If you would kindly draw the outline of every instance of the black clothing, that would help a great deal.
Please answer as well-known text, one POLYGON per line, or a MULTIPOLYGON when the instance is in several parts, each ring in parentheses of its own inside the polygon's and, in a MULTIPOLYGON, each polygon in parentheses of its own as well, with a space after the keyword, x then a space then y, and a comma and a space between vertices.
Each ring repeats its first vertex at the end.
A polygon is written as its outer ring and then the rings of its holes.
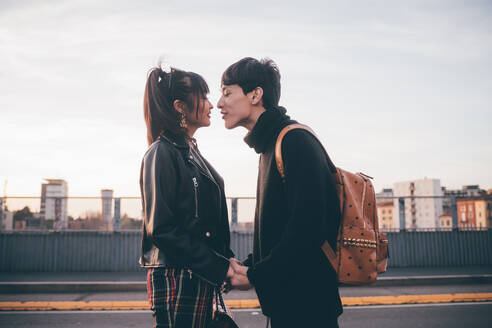
POLYGON ((295 313, 301 316, 291 316, 290 313, 286 313, 280 316, 271 318, 271 328, 296 328, 305 327, 328 328, 339 328, 338 321, 337 317, 330 318, 326 318, 324 313, 315 313, 311 311, 303 313, 295 313))
POLYGON ((140 176, 140 183, 143 212, 143 226, 142 249, 140 263, 142 267, 162 267, 190 269, 194 274, 215 285, 219 285, 224 281, 229 265, 228 258, 233 257, 230 247, 230 238, 227 207, 223 179, 199 153, 191 148, 184 138, 167 133, 162 136, 150 146, 143 159, 140 176))
POLYGON ((250 266, 247 276, 255 288, 264 314, 271 317, 280 317, 285 316, 294 319, 296 314, 304 315, 318 311, 330 322, 343 311, 338 291, 338 284, 336 273, 320 248, 325 240, 335 247, 341 215, 335 182, 332 173, 335 169, 329 162, 322 146, 313 135, 304 130, 293 130, 286 134, 282 143, 282 154, 286 176, 284 185, 277 169, 275 159, 275 145, 278 134, 286 125, 294 123, 283 111, 274 108, 263 113, 245 139, 246 143, 260 154, 254 232, 254 251, 244 263, 250 266))

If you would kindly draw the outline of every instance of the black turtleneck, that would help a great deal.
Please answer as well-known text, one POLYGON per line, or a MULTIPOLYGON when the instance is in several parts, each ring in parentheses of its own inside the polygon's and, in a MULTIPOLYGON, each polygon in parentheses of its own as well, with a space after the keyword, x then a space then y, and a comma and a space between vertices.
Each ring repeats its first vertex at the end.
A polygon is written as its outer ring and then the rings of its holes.
POLYGON ((245 142, 258 153, 264 153, 268 144, 272 141, 274 136, 278 134, 281 128, 285 125, 295 123, 294 121, 290 121, 290 117, 286 113, 285 107, 277 107, 267 110, 261 114, 252 130, 248 133, 244 139, 245 142))

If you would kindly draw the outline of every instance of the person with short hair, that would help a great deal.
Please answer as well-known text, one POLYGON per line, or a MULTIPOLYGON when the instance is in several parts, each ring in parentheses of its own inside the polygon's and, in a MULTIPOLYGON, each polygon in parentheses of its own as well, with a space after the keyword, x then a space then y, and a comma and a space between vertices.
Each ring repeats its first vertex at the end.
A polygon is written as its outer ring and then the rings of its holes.
POLYGON ((341 213, 335 182, 332 174, 336 169, 329 161, 321 144, 310 132, 298 129, 288 132, 283 139, 281 150, 285 171, 285 183, 281 178, 276 165, 275 148, 277 137, 283 128, 296 122, 287 115, 285 108, 278 106, 281 92, 280 75, 277 65, 270 59, 258 60, 247 57, 229 66, 222 75, 222 95, 216 106, 221 110, 227 130, 241 126, 249 130, 244 141, 260 155, 258 172, 253 251, 243 263, 231 259, 235 273, 230 279, 231 288, 247 289, 253 286, 257 293, 263 313, 271 319, 272 327, 338 327, 337 317, 343 312, 339 294, 337 276, 335 271, 321 249, 321 245, 326 241, 335 249, 341 213))
POLYGON ((198 74, 173 68, 168 73, 157 66, 149 72, 144 95, 144 113, 149 147, 143 158, 140 173, 140 183, 143 213, 143 231, 141 249, 140 265, 147 269, 147 289, 156 327, 188 327, 206 328, 211 319, 214 293, 233 272, 229 259, 234 256, 231 250, 227 207, 223 179, 199 151, 194 135, 197 129, 210 125, 210 114, 213 107, 207 97, 209 90, 205 80, 198 74))

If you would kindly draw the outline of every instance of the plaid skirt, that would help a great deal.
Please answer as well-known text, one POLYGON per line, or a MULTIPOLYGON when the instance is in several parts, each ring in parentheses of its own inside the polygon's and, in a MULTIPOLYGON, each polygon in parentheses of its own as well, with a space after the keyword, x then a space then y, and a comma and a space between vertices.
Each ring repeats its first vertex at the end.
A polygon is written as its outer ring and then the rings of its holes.
POLYGON ((147 288, 151 310, 153 311, 155 327, 168 327, 205 328, 212 318, 214 287, 185 269, 161 268, 149 268, 147 275, 147 288))

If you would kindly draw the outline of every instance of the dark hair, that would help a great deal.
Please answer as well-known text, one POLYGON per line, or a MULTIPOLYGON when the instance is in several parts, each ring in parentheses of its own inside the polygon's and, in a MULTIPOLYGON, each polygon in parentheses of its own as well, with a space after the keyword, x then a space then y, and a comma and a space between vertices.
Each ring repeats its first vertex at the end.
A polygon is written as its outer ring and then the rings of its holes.
POLYGON ((242 89, 244 94, 246 94, 258 87, 263 88, 263 105, 267 110, 278 106, 281 92, 280 77, 279 69, 273 60, 266 58, 259 60, 250 57, 246 57, 228 67, 222 76, 222 85, 231 85, 238 84, 242 89))
POLYGON ((144 96, 144 116, 147 129, 147 140, 149 145, 153 143, 164 131, 168 131, 175 135, 187 137, 186 130, 180 125, 181 115, 178 111, 176 111, 173 104, 175 100, 179 100, 183 101, 191 112, 195 109, 198 115, 201 99, 209 93, 209 88, 203 77, 196 73, 183 71, 172 67, 169 73, 164 71, 159 67, 155 67, 149 72, 146 84, 144 96))

